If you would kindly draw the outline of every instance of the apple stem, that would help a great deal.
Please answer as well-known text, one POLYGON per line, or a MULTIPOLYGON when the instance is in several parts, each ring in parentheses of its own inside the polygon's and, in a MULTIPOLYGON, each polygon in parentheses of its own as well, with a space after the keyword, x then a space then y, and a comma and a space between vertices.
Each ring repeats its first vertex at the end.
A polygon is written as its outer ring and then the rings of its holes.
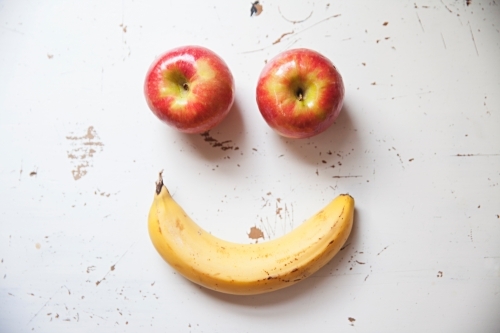
POLYGON ((189 89, 189 85, 187 83, 183 83, 182 86, 185 91, 188 91, 189 89))

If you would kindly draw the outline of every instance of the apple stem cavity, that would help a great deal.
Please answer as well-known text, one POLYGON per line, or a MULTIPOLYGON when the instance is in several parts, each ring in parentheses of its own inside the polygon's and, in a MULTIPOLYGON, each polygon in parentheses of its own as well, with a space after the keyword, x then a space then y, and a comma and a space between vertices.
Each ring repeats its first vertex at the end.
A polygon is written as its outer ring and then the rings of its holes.
POLYGON ((302 88, 298 88, 296 92, 296 95, 299 101, 303 101, 304 98, 303 94, 304 96, 304 92, 302 88))
POLYGON ((184 83, 183 82, 182 87, 185 91, 189 91, 189 85, 187 83, 184 83))

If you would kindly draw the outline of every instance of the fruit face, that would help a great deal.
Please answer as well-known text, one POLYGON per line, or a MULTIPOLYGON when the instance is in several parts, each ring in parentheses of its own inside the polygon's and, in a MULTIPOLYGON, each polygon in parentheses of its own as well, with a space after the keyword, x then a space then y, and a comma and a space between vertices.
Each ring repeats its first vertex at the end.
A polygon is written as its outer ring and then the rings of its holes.
POLYGON ((145 97, 149 107, 158 118, 182 132, 189 133, 201 133, 209 130, 221 122, 229 112, 234 101, 234 79, 227 65, 217 54, 201 46, 183 46, 166 52, 154 61, 147 73, 144 86, 145 97))
POLYGON ((330 60, 317 52, 307 49, 293 49, 284 52, 269 61, 262 71, 257 84, 256 95, 258 107, 263 117, 270 127, 282 136, 292 138, 308 138, 323 132, 333 123, 338 116, 342 107, 344 94, 344 87, 342 77, 330 60))

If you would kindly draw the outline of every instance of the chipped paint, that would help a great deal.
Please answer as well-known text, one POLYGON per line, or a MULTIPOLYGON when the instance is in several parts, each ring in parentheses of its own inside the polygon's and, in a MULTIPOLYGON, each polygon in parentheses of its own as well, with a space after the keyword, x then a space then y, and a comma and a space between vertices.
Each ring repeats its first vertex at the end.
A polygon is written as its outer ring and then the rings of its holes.
POLYGON ((249 234, 248 232, 248 237, 253 240, 257 240, 260 238, 264 239, 264 234, 262 230, 254 226, 252 227, 251 228, 249 234))
POLYGON ((70 142, 71 148, 67 153, 67 157, 71 162, 73 168, 71 172, 74 180, 79 180, 88 173, 88 169, 92 167, 94 154, 102 151, 104 146, 93 126, 89 126, 85 135, 81 136, 67 135, 66 139, 70 142))

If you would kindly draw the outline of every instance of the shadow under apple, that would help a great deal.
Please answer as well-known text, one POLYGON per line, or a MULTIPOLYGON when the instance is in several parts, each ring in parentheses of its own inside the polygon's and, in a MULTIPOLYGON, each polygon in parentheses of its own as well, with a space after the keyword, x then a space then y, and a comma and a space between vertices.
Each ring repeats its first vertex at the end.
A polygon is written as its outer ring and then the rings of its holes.
POLYGON ((179 133, 184 139, 188 141, 198 154, 209 161, 216 161, 228 155, 238 151, 243 144, 244 123, 243 121, 241 108, 238 100, 235 100, 228 115, 214 128, 209 131, 199 134, 191 134, 179 133))
POLYGON ((335 122, 327 129, 323 132, 313 137, 304 139, 292 139, 283 137, 276 134, 279 138, 279 143, 285 150, 290 152, 299 160, 311 165, 318 165, 319 154, 333 154, 336 152, 344 152, 349 151, 356 152, 360 146, 357 131, 353 123, 351 114, 352 112, 348 104, 344 103, 341 111, 335 122))

